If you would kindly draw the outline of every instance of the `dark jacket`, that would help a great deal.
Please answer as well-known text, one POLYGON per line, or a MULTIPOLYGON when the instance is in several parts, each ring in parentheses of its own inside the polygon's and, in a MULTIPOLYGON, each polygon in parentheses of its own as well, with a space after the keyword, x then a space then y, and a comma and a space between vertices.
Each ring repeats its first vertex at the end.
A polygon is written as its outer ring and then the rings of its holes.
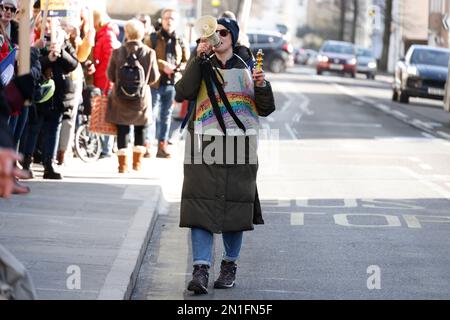
MULTIPOLYGON (((111 97, 111 102, 106 115, 107 121, 119 125, 129 125, 144 126, 148 123, 151 113, 152 99, 149 85, 145 89, 145 96, 141 99, 131 101, 121 98, 117 93, 118 86, 114 86, 111 97)), ((137 52, 139 62, 146 72, 147 84, 150 85, 159 79, 159 73, 157 64, 155 51, 142 43, 137 41, 129 41, 120 48, 113 51, 108 69, 108 77, 111 82, 117 84, 121 67, 125 64, 127 58, 131 52, 137 52)))
MULTIPOLYGON (((223 154, 227 159, 227 153, 225 147, 229 141, 238 138, 220 136, 214 137, 211 142, 203 142, 199 151, 195 144, 198 138, 203 141, 203 136, 194 135, 193 112, 188 125, 188 138, 186 144, 186 162, 184 166, 184 181, 182 195, 180 218, 180 227, 195 228, 201 228, 216 233, 247 231, 254 229, 254 224, 264 224, 256 183, 258 164, 248 162, 249 154, 252 144, 246 141, 246 164, 237 164, 236 157, 234 163, 218 164, 206 164, 202 155, 211 143, 219 139, 223 139, 222 143, 224 147, 223 154), (201 164, 194 164, 197 157, 201 157, 201 164)), ((199 58, 196 57, 190 60, 183 77, 175 86, 178 96, 188 100, 194 100, 197 96, 202 79, 199 58)), ((274 109, 274 96, 269 82, 266 87, 262 88, 255 87, 255 101, 259 115, 269 115, 274 109)), ((226 63, 225 69, 248 67, 239 58, 234 57, 226 63)), ((250 53, 245 54, 239 53, 243 60, 251 64, 252 57, 250 53)), ((212 61, 218 67, 224 68, 213 56, 212 61)))
POLYGON ((11 35, 10 40, 12 43, 13 44, 18 46, 19 44, 19 23, 13 20, 12 19, 10 23, 11 25, 11 35))
POLYGON ((0 83, 0 148, 8 148, 13 149, 14 147, 13 138, 7 123, 10 113, 10 108, 6 100, 6 97, 4 96, 3 89, 0 83))
POLYGON ((55 62, 51 62, 48 57, 48 52, 44 48, 40 61, 41 61, 42 73, 49 68, 51 68, 53 75, 53 79, 55 83, 55 93, 52 100, 54 108, 62 113, 73 107, 70 102, 74 99, 75 90, 73 82, 71 78, 70 73, 76 69, 79 62, 78 63, 76 52, 69 40, 65 40, 62 49, 60 57, 55 62))
MULTIPOLYGON (((169 40, 164 37, 161 30, 152 35, 143 42, 151 48, 155 50, 158 63, 159 70, 161 75, 160 79, 152 85, 152 88, 158 89, 161 85, 160 81, 165 78, 164 67, 167 63, 167 41, 169 40), (156 43, 153 43, 152 38, 156 38, 156 43)), ((172 63, 179 67, 182 63, 186 63, 188 58, 189 54, 188 50, 183 43, 182 39, 176 36, 175 53, 172 63)))

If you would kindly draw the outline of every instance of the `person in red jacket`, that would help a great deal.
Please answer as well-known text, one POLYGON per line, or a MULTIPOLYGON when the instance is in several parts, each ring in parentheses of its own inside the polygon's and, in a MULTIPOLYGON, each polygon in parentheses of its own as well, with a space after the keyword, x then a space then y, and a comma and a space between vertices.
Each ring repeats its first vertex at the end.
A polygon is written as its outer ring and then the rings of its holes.
POLYGON ((94 11, 94 26, 96 30, 95 46, 93 52, 93 58, 96 70, 94 74, 94 85, 98 88, 102 90, 103 94, 107 95, 112 86, 112 84, 107 76, 107 70, 113 50, 119 48, 120 44, 118 40, 112 23, 108 15, 104 12, 98 11, 94 11))

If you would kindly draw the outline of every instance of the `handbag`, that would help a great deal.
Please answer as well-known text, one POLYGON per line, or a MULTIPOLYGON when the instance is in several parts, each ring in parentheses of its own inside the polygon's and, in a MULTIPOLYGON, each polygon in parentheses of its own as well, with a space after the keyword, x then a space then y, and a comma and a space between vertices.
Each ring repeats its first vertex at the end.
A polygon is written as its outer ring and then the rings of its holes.
POLYGON ((91 98, 91 108, 92 106, 90 121, 90 126, 89 128, 90 132, 96 133, 102 135, 110 135, 114 136, 117 135, 117 127, 116 125, 106 121, 106 117, 107 109, 109 105, 110 101, 110 97, 102 95, 97 95, 91 98))

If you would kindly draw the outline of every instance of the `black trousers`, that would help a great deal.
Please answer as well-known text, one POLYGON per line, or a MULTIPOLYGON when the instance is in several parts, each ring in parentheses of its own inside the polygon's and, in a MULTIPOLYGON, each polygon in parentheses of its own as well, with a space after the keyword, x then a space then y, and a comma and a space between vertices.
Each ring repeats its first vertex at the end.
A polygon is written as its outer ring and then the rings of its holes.
MULTIPOLYGON (((124 149, 128 147, 129 138, 131 127, 132 126, 121 125, 117 125, 118 133, 117 139, 118 149, 124 149)), ((134 145, 137 146, 144 146, 144 135, 146 127, 147 126, 134 126, 134 145)))

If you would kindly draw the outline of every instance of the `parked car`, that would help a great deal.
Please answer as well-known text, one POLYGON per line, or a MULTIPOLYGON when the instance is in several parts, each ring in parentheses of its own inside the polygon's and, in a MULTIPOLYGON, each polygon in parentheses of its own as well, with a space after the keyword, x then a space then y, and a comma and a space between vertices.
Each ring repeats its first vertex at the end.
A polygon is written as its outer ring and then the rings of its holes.
POLYGON ((317 59, 317 63, 316 70, 318 75, 322 75, 324 71, 337 72, 343 74, 350 74, 354 79, 356 76, 356 67, 357 61, 355 48, 353 44, 348 42, 334 41, 326 41, 321 48, 317 59))
POLYGON ((308 49, 298 48, 295 53, 294 60, 296 64, 307 65, 312 65, 317 56, 317 51, 310 49, 308 49))
POLYGON ((359 47, 358 46, 356 50, 357 68, 357 73, 365 74, 368 80, 369 79, 375 79, 375 78, 377 71, 377 61, 372 50, 368 48, 359 47))
POLYGON ((404 103, 409 103, 409 97, 419 97, 439 100, 443 100, 445 92, 445 86, 448 75, 448 69, 450 54, 450 50, 441 48, 437 48, 423 45, 412 45, 408 51, 405 57, 397 62, 394 76, 393 93, 392 100, 404 103))
POLYGON ((284 72, 286 68, 294 65, 294 51, 293 47, 283 34, 269 31, 265 32, 257 31, 259 32, 250 32, 248 35, 251 50, 255 56, 259 49, 262 49, 264 53, 264 64, 269 71, 276 73, 284 72))

